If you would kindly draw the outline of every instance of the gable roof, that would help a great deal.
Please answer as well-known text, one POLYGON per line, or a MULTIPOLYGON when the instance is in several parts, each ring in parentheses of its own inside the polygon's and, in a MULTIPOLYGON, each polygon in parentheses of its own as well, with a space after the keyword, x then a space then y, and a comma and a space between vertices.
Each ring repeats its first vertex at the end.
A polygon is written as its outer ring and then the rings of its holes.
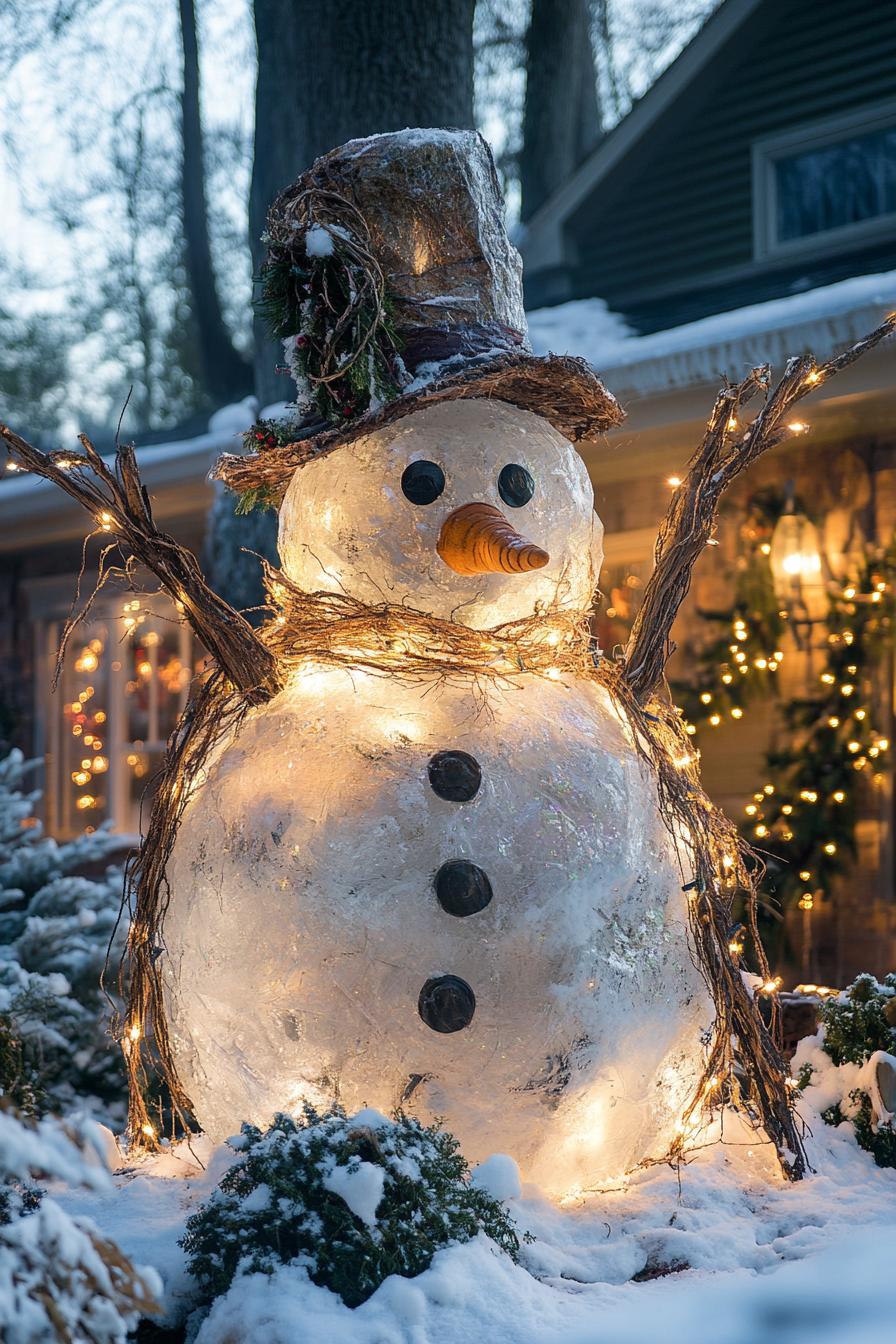
POLYGON ((659 120, 671 105, 711 62, 716 55, 758 9, 763 0, 722 0, 721 4, 706 21, 692 40, 616 127, 601 141, 579 167, 540 207, 521 230, 520 245, 527 271, 534 272, 564 264, 563 227, 565 222, 601 181, 659 120))

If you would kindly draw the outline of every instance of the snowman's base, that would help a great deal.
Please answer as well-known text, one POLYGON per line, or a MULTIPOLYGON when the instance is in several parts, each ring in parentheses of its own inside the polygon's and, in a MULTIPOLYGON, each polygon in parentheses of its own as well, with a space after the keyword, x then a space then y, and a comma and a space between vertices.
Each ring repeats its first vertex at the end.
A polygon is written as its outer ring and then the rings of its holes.
POLYGON ((531 678, 504 689, 435 680, 410 685, 363 673, 324 669, 302 675, 268 706, 247 716, 234 743, 224 747, 188 806, 169 868, 172 897, 164 929, 169 1017, 179 1072, 202 1125, 217 1139, 233 1133, 243 1119, 264 1125, 278 1109, 295 1113, 303 1103, 406 1110, 454 1131, 472 1162, 500 1150, 517 1158, 525 1176, 556 1192, 607 1178, 669 1150, 682 1112, 696 1090, 712 1008, 690 952, 686 900, 669 836, 658 814, 655 786, 606 692, 592 680, 531 678))

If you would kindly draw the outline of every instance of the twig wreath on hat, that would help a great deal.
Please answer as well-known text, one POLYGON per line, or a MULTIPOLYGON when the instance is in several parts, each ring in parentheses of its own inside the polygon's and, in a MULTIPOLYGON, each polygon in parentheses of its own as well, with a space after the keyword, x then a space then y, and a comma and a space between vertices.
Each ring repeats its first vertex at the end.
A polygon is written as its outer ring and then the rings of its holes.
POLYGON ((128 1011, 120 1030, 131 1082, 129 1128, 135 1144, 159 1140, 146 1100, 148 1070, 161 1073, 182 1120, 192 1114, 215 1137, 288 1108, 339 1102, 443 1116, 471 1159, 505 1150, 550 1191, 582 1187, 642 1163, 683 1156, 722 1103, 739 1107, 776 1147, 784 1176, 798 1180, 807 1166, 784 1065, 748 986, 730 933, 735 902, 743 902, 760 977, 770 979, 754 918, 762 864, 703 791, 688 738, 662 687, 671 626, 728 485, 764 451, 794 434, 789 408, 893 331, 896 317, 826 364, 793 358, 774 387, 767 367, 723 388, 658 536, 655 567, 626 650, 615 660, 597 648, 589 624, 603 537, 585 467, 572 445, 621 423, 622 409, 583 360, 533 356, 527 344, 519 257, 507 238, 494 166, 484 140, 472 132, 422 130, 356 140, 325 156, 273 203, 262 299, 299 388, 294 417, 252 430, 243 455, 224 455, 215 473, 245 501, 279 507, 281 571, 267 571, 270 616, 258 631, 209 589, 192 555, 157 527, 129 445, 107 463, 83 437, 81 453, 42 453, 4 427, 11 458, 77 498, 108 538, 98 583, 109 579, 113 551, 157 574, 214 658, 168 745, 142 846, 129 871, 128 1011), (742 429, 743 408, 758 395, 761 409, 742 429))

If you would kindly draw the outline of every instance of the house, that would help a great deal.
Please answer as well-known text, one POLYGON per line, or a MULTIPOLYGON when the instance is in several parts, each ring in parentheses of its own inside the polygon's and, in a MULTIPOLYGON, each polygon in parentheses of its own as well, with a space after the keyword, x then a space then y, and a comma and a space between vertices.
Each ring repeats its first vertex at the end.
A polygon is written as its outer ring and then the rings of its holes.
MULTIPOLYGON (((534 348, 585 355, 627 407, 628 420, 605 441, 582 444, 606 530, 600 634, 605 649, 624 640, 650 567, 657 523, 701 433, 721 379, 808 349, 823 359, 869 331, 896 302, 896 7, 871 0, 725 0, 677 60, 528 223, 521 241, 534 348)), ((0 714, 0 735, 45 758, 45 812, 50 830, 64 836, 109 819, 125 835, 138 829, 140 799, 201 655, 154 582, 134 594, 109 582, 71 638, 55 694, 49 686, 82 561, 85 520, 76 506, 46 483, 26 477, 0 481, 0 714)), ((733 497, 735 514, 757 487, 795 481, 798 496, 811 500, 834 573, 845 572, 847 538, 863 537, 866 546, 891 538, 896 524, 896 355, 880 348, 823 388, 807 406, 808 433, 761 461, 733 497)), ((804 979, 835 981, 863 968, 884 972, 896 965, 891 769, 879 769, 880 784, 856 831, 861 860, 851 878, 790 930, 804 979)), ((158 520, 179 539, 201 552, 211 492, 206 473, 242 425, 215 417, 207 434, 138 450, 158 520)), ((700 736, 705 779, 713 795, 736 816, 763 782, 764 754, 782 728, 775 704, 759 703, 743 723, 727 720, 700 736)), ((727 520, 719 531, 720 546, 701 561, 675 636, 684 651, 699 638, 698 608, 724 605, 727 573, 738 560, 738 528, 727 520)), ((782 698, 806 684, 821 653, 788 646, 780 677, 782 698)), ((893 708, 892 672, 877 690, 882 731, 890 730, 893 708)), ((95 573, 96 540, 84 573, 95 573)))
MULTIPOLYGON (((0 483, 0 739, 45 762, 34 783, 43 790, 43 819, 50 833, 63 839, 108 821, 125 838, 139 833, 141 797, 186 699, 190 683, 204 656, 155 579, 136 571, 132 588, 115 574, 101 587, 84 620, 73 628, 54 689, 57 655, 68 620, 93 589, 105 538, 94 535, 85 544, 90 522, 78 504, 49 483, 28 474, 9 473, 0 483)), ((213 491, 208 474, 222 451, 233 451, 256 414, 252 399, 213 415, 206 434, 138 447, 138 461, 159 525, 198 554, 202 554, 213 491)), ((116 551, 105 558, 110 566, 122 564, 116 551)))
MULTIPOLYGON (((845 6, 825 0, 726 0, 645 96, 528 222, 522 240, 531 336, 536 350, 585 355, 624 403, 628 418, 605 442, 584 447, 607 535, 601 630, 605 647, 624 639, 650 566, 656 526, 701 434, 723 375, 738 380, 752 367, 769 361, 780 374, 787 356, 812 351, 819 360, 845 349, 896 307, 896 7, 863 0, 845 6)), ((684 650, 701 642, 700 609, 722 609, 743 548, 737 526, 753 492, 794 482, 795 494, 810 504, 831 576, 847 578, 859 537, 866 550, 891 541, 896 523, 896 354, 890 342, 803 402, 808 431, 757 464, 734 492, 732 517, 720 526, 718 549, 703 558, 674 635, 684 650)), ((847 880, 791 918, 791 942, 807 979, 842 981, 860 968, 884 972, 896 965, 896 916, 892 840, 892 769, 879 767, 855 834, 859 861, 847 880)), ((778 707, 767 702, 698 735, 705 783, 732 816, 742 815, 763 783, 765 753, 784 732, 778 707)), ((779 687, 781 700, 802 694, 823 665, 822 626, 813 626, 810 650, 787 647, 779 687)), ((889 733, 893 702, 891 660, 883 659, 877 678, 877 717, 889 733)), ((687 678, 689 662, 679 654, 671 672, 687 678)))

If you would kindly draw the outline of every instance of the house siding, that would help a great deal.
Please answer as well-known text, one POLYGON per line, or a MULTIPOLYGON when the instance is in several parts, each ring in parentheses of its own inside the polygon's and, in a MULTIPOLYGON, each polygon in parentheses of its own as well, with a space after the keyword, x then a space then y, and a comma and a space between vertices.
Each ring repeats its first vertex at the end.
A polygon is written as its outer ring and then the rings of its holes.
POLYGON ((753 265, 752 144, 756 139, 896 97, 896 5, 867 0, 844 7, 841 0, 769 0, 726 46, 713 63, 568 221, 567 237, 573 262, 571 297, 601 296, 646 332, 719 311, 896 264, 896 240, 815 261, 769 262, 748 276, 725 278, 723 272, 753 265))

